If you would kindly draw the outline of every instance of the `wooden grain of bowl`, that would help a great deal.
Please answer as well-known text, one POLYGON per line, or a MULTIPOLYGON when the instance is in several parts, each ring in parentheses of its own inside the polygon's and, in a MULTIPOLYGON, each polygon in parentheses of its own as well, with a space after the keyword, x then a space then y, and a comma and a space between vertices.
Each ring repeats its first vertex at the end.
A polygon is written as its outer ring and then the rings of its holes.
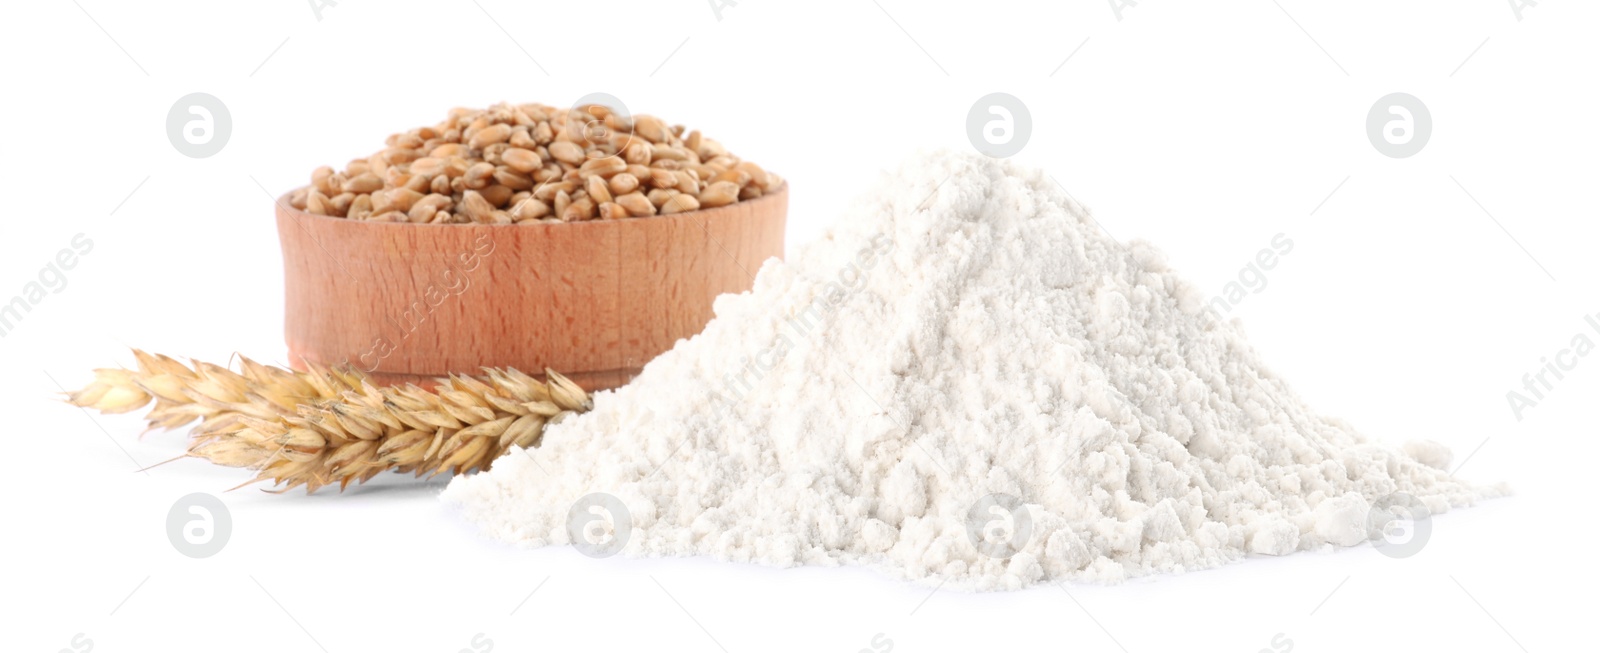
POLYGON ((712 303, 717 294, 748 291, 763 260, 783 255, 787 186, 758 199, 677 215, 560 224, 448 225, 367 222, 321 216, 293 209, 285 196, 275 204, 285 269, 286 337, 292 364, 350 365, 368 372, 380 383, 422 382, 451 373, 476 373, 483 367, 513 367, 534 374, 550 367, 591 390, 623 386, 647 361, 701 330, 712 317, 712 303))

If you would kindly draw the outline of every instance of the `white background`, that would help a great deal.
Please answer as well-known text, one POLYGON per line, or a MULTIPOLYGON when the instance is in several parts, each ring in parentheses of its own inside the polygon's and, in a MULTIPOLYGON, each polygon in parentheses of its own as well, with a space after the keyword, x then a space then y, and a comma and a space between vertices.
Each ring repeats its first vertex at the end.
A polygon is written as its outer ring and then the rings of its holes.
POLYGON ((1592 498, 1600 358, 1586 358, 1519 422, 1505 396, 1581 331, 1600 303, 1594 187, 1600 141, 1595 3, 1541 2, 1518 17, 1506 1, 1141 3, 1117 16, 1107 2, 742 1, 718 19, 703 0, 598 4, 456 0, 408 3, 344 0, 317 19, 306 2, 131 2, 51 0, 9 6, 3 58, 6 212, 0 231, 0 302, 7 302, 81 232, 95 248, 0 344, 6 434, 5 650, 57 651, 81 634, 99 651, 461 651, 480 633, 498 650, 861 650, 892 639, 894 650, 1261 651, 1280 633, 1297 650, 1556 651, 1584 641, 1596 575, 1592 498), (967 147, 965 115, 978 96, 1004 90, 1028 103, 1034 134, 1017 159, 1049 169, 1117 238, 1155 241, 1192 280, 1219 292, 1280 231, 1297 245, 1237 310, 1266 360, 1313 404, 1380 439, 1434 438, 1455 448, 1465 479, 1510 482, 1516 496, 1438 517, 1421 553, 1395 561, 1368 547, 1249 560, 1223 569, 1104 587, 1044 585, 1024 592, 974 595, 901 583, 863 569, 772 569, 704 560, 589 560, 568 547, 523 552, 480 540, 435 500, 440 484, 389 476, 359 490, 276 496, 251 489, 221 494, 250 475, 192 459, 134 472, 182 452, 182 433, 146 435, 136 416, 88 417, 53 396, 87 381, 92 367, 132 363, 127 346, 221 362, 236 352, 283 364, 281 267, 269 198, 304 182, 313 168, 374 152, 389 132, 437 121, 448 108, 512 100, 561 105, 596 90, 619 96, 633 109, 697 127, 792 182, 790 246, 813 236, 879 171, 922 147, 967 147), (234 517, 232 539, 216 557, 181 557, 166 540, 165 515, 175 499, 197 490, 221 495, 234 517), (223 99, 235 122, 230 142, 211 159, 184 158, 166 141, 165 117, 176 98, 199 90, 223 99), (1430 143, 1412 158, 1384 158, 1366 139, 1365 116, 1378 97, 1401 90, 1424 100, 1435 122, 1430 143))

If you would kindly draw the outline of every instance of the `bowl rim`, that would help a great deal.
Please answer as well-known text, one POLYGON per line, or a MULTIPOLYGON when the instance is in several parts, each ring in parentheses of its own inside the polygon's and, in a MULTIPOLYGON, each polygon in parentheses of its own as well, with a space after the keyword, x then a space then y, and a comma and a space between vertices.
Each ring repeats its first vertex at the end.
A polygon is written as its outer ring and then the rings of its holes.
POLYGON ((435 224, 431 223, 381 222, 313 214, 293 207, 288 201, 295 191, 308 186, 298 186, 275 198, 273 202, 279 211, 299 221, 305 219, 324 222, 329 225, 336 224, 365 225, 375 228, 439 228, 443 229, 475 227, 502 228, 534 228, 541 227, 553 229, 572 228, 598 228, 602 225, 623 224, 647 220, 657 221, 678 219, 683 220, 715 213, 743 205, 756 210, 761 206, 774 203, 781 197, 786 203, 789 181, 785 179, 777 190, 765 193, 759 198, 744 200, 721 206, 667 215, 640 216, 608 220, 598 218, 576 222, 543 222, 502 224, 470 223, 435 224))

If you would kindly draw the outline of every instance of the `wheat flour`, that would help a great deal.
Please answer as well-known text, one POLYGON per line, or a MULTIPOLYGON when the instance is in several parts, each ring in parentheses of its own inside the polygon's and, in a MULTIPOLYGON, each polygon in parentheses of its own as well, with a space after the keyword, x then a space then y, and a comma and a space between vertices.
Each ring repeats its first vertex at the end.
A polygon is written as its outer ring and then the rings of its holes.
POLYGON ((772 565, 870 564, 898 577, 973 589, 1015 588, 1055 579, 1114 581, 1138 575, 1213 567, 1251 554, 1277 554, 1367 541, 1371 506, 1408 494, 1435 513, 1504 491, 1458 482, 1442 470, 1449 452, 1427 442, 1398 447, 1370 441, 1342 421, 1318 415, 1263 365, 1235 326, 1205 311, 1205 293, 1178 278, 1151 244, 1113 240, 1045 173, 976 155, 944 152, 917 157, 883 178, 878 189, 850 206, 827 235, 761 267, 752 292, 721 297, 705 331, 649 363, 630 386, 596 395, 594 410, 549 428, 539 448, 510 452, 485 473, 453 480, 443 497, 491 537, 527 546, 566 544, 589 531, 568 529, 575 502, 596 492, 616 498, 601 525, 626 555, 699 555, 772 565))

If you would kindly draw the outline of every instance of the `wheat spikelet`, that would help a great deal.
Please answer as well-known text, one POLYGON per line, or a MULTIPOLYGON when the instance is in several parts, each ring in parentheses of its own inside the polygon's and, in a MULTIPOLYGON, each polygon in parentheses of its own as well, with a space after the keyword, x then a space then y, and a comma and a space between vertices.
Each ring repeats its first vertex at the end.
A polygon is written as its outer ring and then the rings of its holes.
POLYGON ((253 468, 258 474, 250 483, 270 480, 287 490, 304 484, 308 492, 336 483, 343 489, 352 481, 364 482, 387 470, 423 474, 462 473, 483 469, 512 446, 536 446, 546 425, 591 407, 589 395, 570 380, 548 369, 545 382, 513 369, 486 369, 483 377, 456 375, 439 379, 437 388, 374 386, 361 372, 317 367, 303 373, 265 365, 240 357, 240 371, 198 361, 187 366, 172 358, 136 350, 137 369, 98 369, 91 384, 67 395, 67 403, 108 413, 129 412, 156 403, 146 417, 151 429, 173 429, 200 420, 192 432, 187 455, 229 466, 253 468))

